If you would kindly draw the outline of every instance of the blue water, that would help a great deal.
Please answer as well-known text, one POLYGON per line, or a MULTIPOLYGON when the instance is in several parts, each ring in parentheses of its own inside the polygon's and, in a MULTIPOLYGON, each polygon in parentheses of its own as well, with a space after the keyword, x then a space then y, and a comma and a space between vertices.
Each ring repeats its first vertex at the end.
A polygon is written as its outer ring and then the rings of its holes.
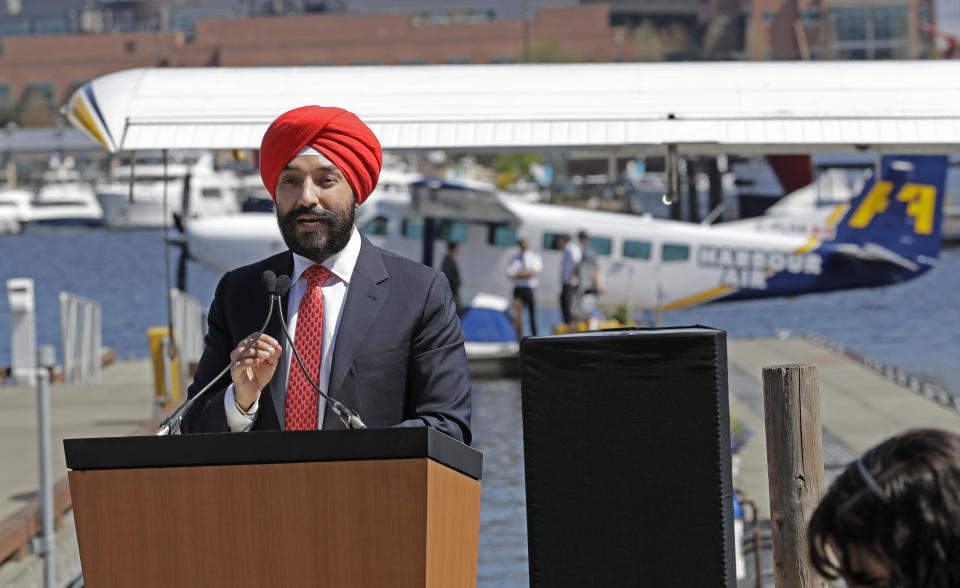
MULTIPOLYGON (((771 336, 781 329, 823 335, 863 354, 874 357, 940 383, 960 395, 960 364, 955 360, 960 349, 960 307, 953 298, 960 290, 960 248, 942 251, 940 266, 917 279, 897 286, 763 300, 717 304, 664 314, 664 325, 702 324, 724 329, 733 337, 771 336)), ((58 293, 66 291, 99 301, 103 307, 103 342, 116 350, 119 357, 146 357, 148 353, 146 328, 166 324, 163 231, 125 232, 79 229, 64 231, 40 231, 0 237, 0 366, 10 364, 10 317, 4 281, 17 276, 35 279, 39 342, 60 346, 58 293)), ((187 291, 208 305, 219 277, 192 261, 188 266, 187 291)), ((556 309, 541 309, 538 318, 541 332, 546 332, 561 319, 556 309)), ((171 275, 175 270, 179 250, 170 249, 171 275)))

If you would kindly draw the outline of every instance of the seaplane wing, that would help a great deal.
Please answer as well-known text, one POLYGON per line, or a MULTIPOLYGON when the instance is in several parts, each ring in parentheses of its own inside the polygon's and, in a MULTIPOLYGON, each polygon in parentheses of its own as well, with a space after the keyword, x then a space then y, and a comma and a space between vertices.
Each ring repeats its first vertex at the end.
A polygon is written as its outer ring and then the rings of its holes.
POLYGON ((532 64, 401 66, 211 68, 153 68, 122 71, 97 78, 78 90, 63 109, 71 121, 110 151, 153 149, 256 149, 268 124, 279 113, 304 104, 338 105, 354 111, 372 127, 387 150, 452 149, 561 149, 581 147, 661 151, 664 145, 676 145, 679 153, 784 152, 855 149, 899 153, 940 153, 960 150, 960 61, 663 63, 627 64, 532 64))

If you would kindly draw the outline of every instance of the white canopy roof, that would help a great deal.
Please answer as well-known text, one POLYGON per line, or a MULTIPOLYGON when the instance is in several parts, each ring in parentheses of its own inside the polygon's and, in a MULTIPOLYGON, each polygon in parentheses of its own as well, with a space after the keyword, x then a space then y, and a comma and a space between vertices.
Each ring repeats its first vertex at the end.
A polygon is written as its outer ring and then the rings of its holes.
POLYGON ((342 106, 354 112, 372 127, 386 149, 539 149, 597 147, 627 147, 660 152, 665 144, 677 144, 681 153, 745 152, 785 152, 856 149, 904 152, 960 151, 960 61, 875 61, 871 62, 761 62, 611 64, 549 64, 324 67, 176 68, 135 69, 106 75, 78 90, 66 108, 71 119, 112 151, 169 148, 257 148, 268 124, 281 112, 306 104, 342 106))

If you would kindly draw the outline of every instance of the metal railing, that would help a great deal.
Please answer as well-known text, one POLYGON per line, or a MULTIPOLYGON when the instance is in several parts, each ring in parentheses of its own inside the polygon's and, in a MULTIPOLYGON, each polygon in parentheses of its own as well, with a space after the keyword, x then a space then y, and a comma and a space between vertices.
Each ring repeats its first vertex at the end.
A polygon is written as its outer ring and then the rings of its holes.
POLYGON ((100 381, 101 371, 102 321, 100 303, 65 292, 59 294, 63 362, 65 383, 72 384, 96 383, 100 381))

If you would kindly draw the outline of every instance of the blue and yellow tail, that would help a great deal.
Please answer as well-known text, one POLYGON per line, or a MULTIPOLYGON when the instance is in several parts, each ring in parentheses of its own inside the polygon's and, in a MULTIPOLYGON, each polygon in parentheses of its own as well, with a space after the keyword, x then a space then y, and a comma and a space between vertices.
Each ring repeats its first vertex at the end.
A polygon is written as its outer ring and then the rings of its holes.
POLYGON ((837 225, 833 243, 879 246, 907 259, 921 262, 937 257, 941 244, 941 230, 946 176, 948 161, 946 156, 884 156, 881 160, 879 180, 875 176, 868 180, 861 194, 851 201, 849 210, 837 225))

